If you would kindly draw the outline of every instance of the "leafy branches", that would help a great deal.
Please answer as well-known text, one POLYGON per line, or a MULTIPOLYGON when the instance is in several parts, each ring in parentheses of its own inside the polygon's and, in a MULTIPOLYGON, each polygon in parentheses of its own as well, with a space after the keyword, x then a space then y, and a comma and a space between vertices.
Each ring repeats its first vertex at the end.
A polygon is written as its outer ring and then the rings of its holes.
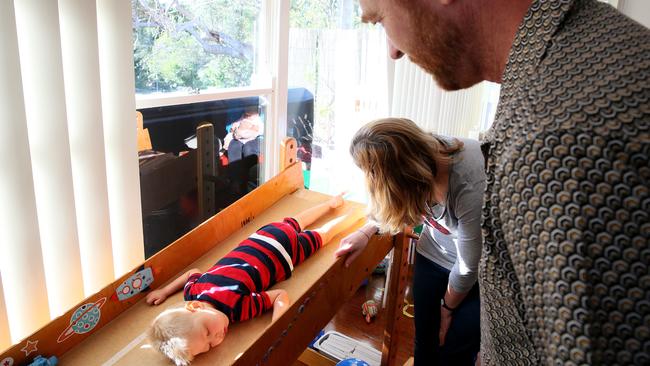
POLYGON ((136 87, 139 92, 185 90, 189 89, 197 91, 208 87, 228 87, 247 85, 252 75, 254 52, 251 42, 254 38, 254 25, 259 14, 260 2, 256 0, 223 1, 133 0, 134 54, 136 74, 136 87))

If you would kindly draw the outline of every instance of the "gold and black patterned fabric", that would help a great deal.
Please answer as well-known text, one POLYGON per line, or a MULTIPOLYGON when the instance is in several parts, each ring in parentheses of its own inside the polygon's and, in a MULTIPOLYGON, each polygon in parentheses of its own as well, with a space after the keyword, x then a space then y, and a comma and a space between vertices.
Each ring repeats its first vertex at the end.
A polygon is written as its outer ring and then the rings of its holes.
POLYGON ((650 105, 650 31, 619 13, 611 6, 591 0, 534 0, 515 38, 504 74, 500 100, 495 121, 484 142, 490 150, 487 165, 488 180, 483 222, 485 241, 479 272, 481 294, 482 360, 484 365, 650 365, 650 105))

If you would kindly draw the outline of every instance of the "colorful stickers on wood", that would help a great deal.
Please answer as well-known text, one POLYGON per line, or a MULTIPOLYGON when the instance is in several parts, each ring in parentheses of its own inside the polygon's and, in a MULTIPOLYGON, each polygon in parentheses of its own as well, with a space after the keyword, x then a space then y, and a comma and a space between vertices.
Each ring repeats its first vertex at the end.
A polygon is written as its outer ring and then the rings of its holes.
POLYGON ((124 281, 122 283, 117 289, 115 294, 110 298, 114 301, 116 297, 119 301, 123 301, 139 293, 148 289, 154 278, 153 273, 150 267, 147 267, 135 273, 124 281))
POLYGON ((25 355, 28 356, 32 353, 38 351, 37 345, 39 341, 38 340, 34 341, 27 340, 26 343, 26 345, 22 348, 21 349, 22 352, 25 352, 25 355))
POLYGON ((81 306, 73 313, 70 320, 70 324, 58 337, 57 342, 60 343, 66 340, 74 334, 82 334, 91 331, 99 322, 101 315, 101 308, 108 298, 104 297, 93 303, 88 303, 81 306))

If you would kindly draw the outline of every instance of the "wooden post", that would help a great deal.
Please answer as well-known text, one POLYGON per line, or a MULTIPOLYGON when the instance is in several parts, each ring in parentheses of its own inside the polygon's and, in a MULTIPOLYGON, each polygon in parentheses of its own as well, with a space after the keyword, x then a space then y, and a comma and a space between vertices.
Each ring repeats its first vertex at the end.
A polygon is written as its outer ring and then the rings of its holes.
POLYGON ((137 111, 136 110, 137 132, 137 137, 138 151, 150 150, 152 147, 149 131, 144 129, 143 122, 143 116, 141 112, 137 111))
MULTIPOLYGON (((387 287, 388 304, 386 313, 388 317, 384 334, 384 338, 382 348, 382 357, 381 366, 395 365, 399 338, 399 320, 402 318, 400 305, 403 301, 407 284, 409 235, 403 232, 394 237, 393 236, 394 244, 392 263, 389 275, 390 278, 387 287)), ((410 227, 405 230, 410 231, 410 227)))
POLYGON ((283 141, 281 145, 280 167, 280 171, 282 171, 297 161, 297 143, 296 139, 291 137, 286 137, 283 141))
POLYGON ((198 151, 197 166, 197 177, 198 199, 199 212, 202 221, 207 219, 216 213, 215 200, 215 195, 214 182, 208 178, 216 177, 216 166, 214 136, 214 129, 212 124, 205 123, 197 127, 197 147, 198 151))

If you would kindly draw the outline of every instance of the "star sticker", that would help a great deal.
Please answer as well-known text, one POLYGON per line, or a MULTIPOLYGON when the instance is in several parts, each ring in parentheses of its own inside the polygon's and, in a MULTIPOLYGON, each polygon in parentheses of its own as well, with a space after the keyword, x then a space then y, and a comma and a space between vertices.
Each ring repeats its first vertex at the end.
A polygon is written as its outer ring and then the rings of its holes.
POLYGON ((22 348, 21 347, 21 351, 25 352, 25 356, 27 357, 28 356, 33 352, 34 352, 38 351, 37 347, 38 341, 31 341, 27 340, 27 344, 22 348))

